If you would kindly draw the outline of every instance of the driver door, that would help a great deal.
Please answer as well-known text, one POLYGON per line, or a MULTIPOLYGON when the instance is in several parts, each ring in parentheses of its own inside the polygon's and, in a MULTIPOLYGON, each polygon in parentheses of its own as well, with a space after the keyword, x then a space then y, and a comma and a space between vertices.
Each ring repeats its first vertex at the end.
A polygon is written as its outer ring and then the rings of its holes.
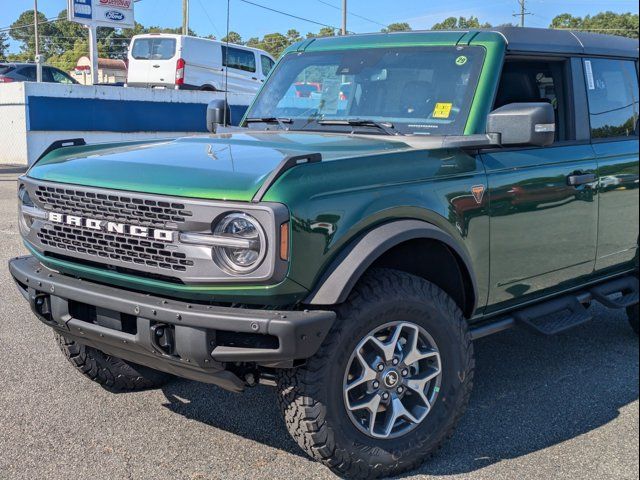
POLYGON ((491 206, 490 211, 490 275, 489 310, 521 302, 525 296, 540 294, 546 290, 567 288, 575 279, 593 274, 596 254, 598 221, 597 184, 597 163, 593 149, 588 141, 577 141, 572 112, 567 108, 572 67, 570 60, 540 61, 506 61, 494 108, 516 102, 551 102, 556 114, 556 140, 552 146, 501 149, 485 153, 481 156, 486 168, 491 206))

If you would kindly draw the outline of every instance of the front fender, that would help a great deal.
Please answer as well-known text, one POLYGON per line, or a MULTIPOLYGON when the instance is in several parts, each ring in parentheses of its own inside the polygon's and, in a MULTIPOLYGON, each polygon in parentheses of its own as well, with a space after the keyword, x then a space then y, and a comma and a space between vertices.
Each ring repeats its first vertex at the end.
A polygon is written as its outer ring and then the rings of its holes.
POLYGON ((475 308, 478 296, 476 279, 470 257, 462 247, 457 243, 453 237, 439 227, 420 220, 397 220, 382 225, 368 232, 353 242, 339 254, 317 283, 309 296, 305 299, 305 303, 316 305, 331 305, 344 302, 358 281, 367 269, 384 253, 395 246, 410 240, 421 239, 429 239, 441 242, 454 251, 465 266, 473 287, 473 303, 475 308))

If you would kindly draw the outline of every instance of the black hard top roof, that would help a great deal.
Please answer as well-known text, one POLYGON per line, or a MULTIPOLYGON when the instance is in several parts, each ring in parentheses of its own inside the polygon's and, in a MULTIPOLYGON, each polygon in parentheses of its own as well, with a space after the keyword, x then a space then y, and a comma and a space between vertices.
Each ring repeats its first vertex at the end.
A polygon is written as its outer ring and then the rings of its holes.
POLYGON ((638 40, 618 36, 579 31, 515 27, 499 27, 488 30, 503 34, 508 44, 507 49, 511 52, 526 52, 607 56, 638 58, 638 40))

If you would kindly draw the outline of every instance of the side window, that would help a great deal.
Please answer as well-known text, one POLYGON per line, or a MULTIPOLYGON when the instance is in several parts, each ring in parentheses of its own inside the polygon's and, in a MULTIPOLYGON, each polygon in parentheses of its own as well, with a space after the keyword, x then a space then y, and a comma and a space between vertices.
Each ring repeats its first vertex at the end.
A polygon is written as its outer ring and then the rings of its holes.
POLYGON ((585 76, 588 98, 592 139, 623 137, 637 135, 637 125, 639 113, 638 86, 638 78, 635 65, 632 61, 601 59, 584 59, 584 66, 585 76))
POLYGON ((51 70, 52 80, 53 82, 58 83, 70 84, 73 83, 73 82, 69 76, 58 70, 54 69, 49 69, 51 70))
POLYGON ((27 81, 36 81, 36 67, 34 66, 27 66, 29 67, 24 67, 20 69, 17 73, 27 78, 27 81))
POLYGON ((222 48, 222 62, 225 67, 237 69, 254 73, 256 72, 256 61, 255 54, 251 51, 230 47, 223 45, 222 48))
POLYGON ((556 141, 570 140, 571 135, 567 122, 567 111, 565 103, 566 95, 566 78, 565 73, 566 65, 565 61, 546 62, 521 60, 506 61, 502 72, 498 90, 494 104, 494 109, 513 103, 547 102, 553 106, 555 114, 556 132, 556 141))
POLYGON ((54 82, 54 80, 52 74, 52 69, 49 67, 43 67, 42 70, 42 78, 43 82, 47 82, 49 83, 54 82))
POLYGON ((270 58, 266 56, 262 55, 261 58, 262 73, 264 77, 266 77, 274 66, 274 61, 270 58))

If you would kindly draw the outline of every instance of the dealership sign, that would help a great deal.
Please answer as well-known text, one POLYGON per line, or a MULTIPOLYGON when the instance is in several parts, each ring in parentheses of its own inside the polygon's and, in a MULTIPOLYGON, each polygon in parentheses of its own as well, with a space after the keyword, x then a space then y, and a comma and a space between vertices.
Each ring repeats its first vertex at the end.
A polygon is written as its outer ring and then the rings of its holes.
POLYGON ((135 26, 134 13, 134 0, 68 0, 68 19, 75 22, 93 26, 102 26, 116 28, 132 28, 135 26))

